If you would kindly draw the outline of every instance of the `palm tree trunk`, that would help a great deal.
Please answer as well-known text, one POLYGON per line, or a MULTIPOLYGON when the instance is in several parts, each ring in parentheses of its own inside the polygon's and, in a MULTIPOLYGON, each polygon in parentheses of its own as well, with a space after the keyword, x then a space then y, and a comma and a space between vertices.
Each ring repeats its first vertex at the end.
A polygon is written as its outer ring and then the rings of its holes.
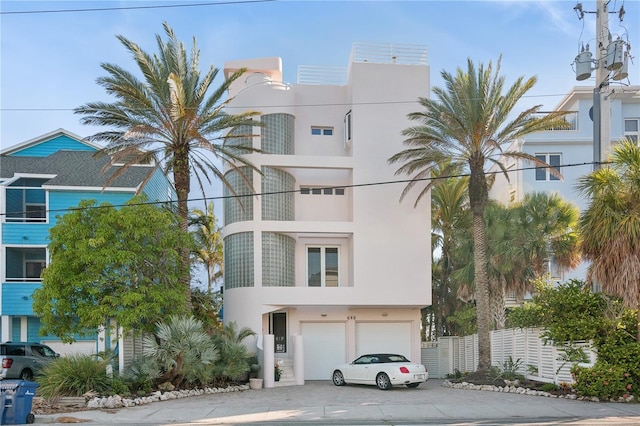
MULTIPOLYGON (((174 152, 174 182, 178 200, 178 208, 179 226, 183 231, 188 232, 188 200, 190 188, 190 173, 188 152, 182 150, 174 152)), ((190 286, 191 279, 190 272, 191 253, 189 247, 182 247, 180 251, 183 262, 184 272, 182 276, 181 283, 184 289, 186 297, 186 304, 188 311, 192 310, 190 286)))
POLYGON ((491 316, 488 283, 488 279, 486 269, 486 239, 483 215, 477 215, 474 210, 473 219, 474 257, 474 275, 476 291, 476 302, 479 354, 478 371, 488 371, 490 367, 491 363, 490 332, 490 322, 491 316))

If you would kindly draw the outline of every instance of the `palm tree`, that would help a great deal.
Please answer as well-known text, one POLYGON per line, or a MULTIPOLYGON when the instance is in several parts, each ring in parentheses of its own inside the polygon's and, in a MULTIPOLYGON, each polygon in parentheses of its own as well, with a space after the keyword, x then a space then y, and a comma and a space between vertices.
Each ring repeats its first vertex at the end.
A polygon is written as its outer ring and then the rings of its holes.
MULTIPOLYGON (((217 89, 209 90, 219 70, 212 66, 202 77, 199 68, 199 51, 194 37, 190 56, 182 42, 178 40, 171 27, 165 21, 163 25, 167 37, 166 41, 156 34, 158 53, 152 54, 145 52, 135 43, 120 35, 116 37, 131 54, 143 78, 139 79, 136 75, 117 65, 105 63, 101 65, 107 76, 97 78, 97 83, 118 100, 114 102, 91 102, 75 109, 74 113, 83 115, 80 122, 90 125, 107 126, 112 129, 95 134, 87 139, 108 143, 99 154, 111 156, 111 163, 124 164, 109 179, 113 179, 134 165, 159 159, 166 172, 172 172, 177 195, 180 226, 186 233, 188 229, 188 202, 192 172, 204 194, 204 182, 211 183, 210 173, 230 187, 221 168, 212 157, 237 170, 242 177, 241 166, 255 167, 242 156, 255 150, 240 143, 228 143, 225 131, 245 126, 255 125, 252 118, 257 112, 248 111, 238 114, 228 114, 223 109, 232 99, 223 99, 230 85, 246 71, 242 69, 229 76, 217 89)), ((187 267, 187 272, 182 280, 190 306, 190 273, 187 267)), ((190 252, 187 246, 180 249, 185 264, 189 264, 190 252)), ((234 133, 235 137, 247 136, 234 133)))
POLYGON ((591 262, 587 277, 601 286, 604 292, 620 297, 628 307, 638 309, 637 339, 640 343, 640 161, 640 147, 628 138, 613 146, 609 165, 599 169, 579 179, 577 187, 580 191, 591 199, 589 206, 582 214, 579 221, 579 231, 581 235, 581 245, 583 256, 591 262))
MULTIPOLYGON (((533 268, 534 279, 544 278, 548 275, 549 263, 552 257, 556 266, 562 271, 570 270, 578 266, 581 260, 578 244, 577 228, 579 215, 578 207, 562 198, 559 194, 555 193, 537 192, 526 194, 522 201, 514 206, 514 232, 515 242, 511 242, 508 254, 516 256, 522 255, 533 268)), ((530 289, 528 285, 526 289, 521 289, 520 293, 530 289)))
POLYGON ((212 201, 207 206, 204 212, 199 209, 192 209, 191 225, 196 227, 194 233, 196 247, 195 254, 196 259, 205 266, 207 273, 207 286, 208 294, 211 296, 213 285, 224 274, 223 247, 223 241, 220 228, 217 224, 217 219, 214 213, 214 206, 212 201))
MULTIPOLYGON (((460 231, 469 228, 471 223, 470 211, 468 207, 468 178, 455 176, 443 179, 441 183, 433 188, 431 196, 431 211, 432 231, 437 246, 440 250, 440 257, 434 263, 433 274, 433 308, 434 338, 444 335, 446 327, 446 318, 454 311, 457 304, 457 291, 454 287, 450 278, 454 265, 453 253, 456 248, 460 231)), ((432 174, 437 177, 441 168, 448 167, 448 163, 435 167, 432 174)))
MULTIPOLYGON (((542 106, 538 105, 524 110, 510 119, 517 101, 536 84, 536 77, 525 79, 520 77, 503 93, 505 78, 500 76, 500 58, 494 71, 491 61, 487 67, 481 64, 477 68, 469 58, 466 72, 459 68, 455 75, 442 70, 441 75, 445 83, 446 88, 434 87, 433 92, 437 99, 419 98, 423 111, 409 114, 409 119, 419 123, 404 130, 406 149, 389 158, 389 162, 402 164, 395 174, 404 174, 412 176, 412 181, 405 186, 401 199, 407 196, 416 184, 431 177, 431 170, 447 158, 451 161, 451 166, 440 171, 442 176, 449 176, 455 167, 465 166, 469 173, 469 201, 473 217, 474 264, 479 348, 478 371, 489 371, 491 361, 490 344, 490 314, 484 212, 488 197, 488 181, 485 169, 488 164, 496 164, 506 176, 506 168, 500 161, 500 156, 521 158, 542 166, 549 166, 532 156, 521 152, 503 152, 502 146, 527 134, 556 126, 566 125, 562 118, 563 112, 555 112, 542 116, 536 115, 542 106)), ((440 183, 436 180, 430 180, 418 194, 415 205, 428 193, 431 187, 440 183)))

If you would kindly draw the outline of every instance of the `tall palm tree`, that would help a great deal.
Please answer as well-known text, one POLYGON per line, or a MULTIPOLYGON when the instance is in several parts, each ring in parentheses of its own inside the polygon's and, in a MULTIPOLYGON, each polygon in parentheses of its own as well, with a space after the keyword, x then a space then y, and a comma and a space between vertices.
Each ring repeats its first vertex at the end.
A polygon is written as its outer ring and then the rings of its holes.
POLYGON ((581 245, 583 256, 591 262, 588 271, 588 279, 597 282, 605 292, 622 298, 626 306, 638 309, 638 320, 637 339, 640 343, 640 147, 628 138, 613 146, 609 165, 601 168, 579 179, 577 187, 580 191, 591 199, 589 206, 582 214, 579 221, 579 229, 581 236, 581 245))
MULTIPOLYGON (((488 181, 485 167, 495 163, 506 176, 508 171, 500 161, 500 156, 522 158, 543 166, 548 166, 531 155, 520 152, 503 152, 502 146, 527 134, 556 126, 566 125, 561 112, 555 112, 542 116, 536 115, 540 109, 540 105, 528 108, 511 118, 515 105, 522 96, 534 86, 536 79, 520 77, 505 91, 505 78, 500 76, 500 58, 495 68, 491 62, 486 68, 482 63, 477 68, 469 58, 466 72, 459 68, 455 75, 444 71, 440 72, 446 88, 434 87, 435 100, 421 97, 418 102, 425 110, 409 114, 409 119, 419 123, 404 130, 406 149, 389 158, 389 162, 402 164, 395 174, 404 174, 412 176, 412 180, 404 189, 401 199, 408 195, 417 183, 430 178, 432 168, 446 159, 451 159, 451 168, 440 170, 443 176, 450 175, 454 167, 465 166, 469 174, 469 200, 473 218, 474 264, 479 347, 478 371, 488 371, 491 365, 490 336, 491 312, 490 314, 484 212, 488 197, 488 181)), ((416 205, 439 180, 431 180, 419 192, 415 201, 416 205)))
POLYGON ((211 296, 213 285, 224 274, 223 241, 220 228, 217 224, 217 219, 214 213, 214 205, 211 201, 207 206, 204 212, 199 209, 192 209, 191 225, 195 228, 194 234, 196 247, 194 253, 197 260, 205 266, 207 273, 207 286, 208 294, 211 296))
MULTIPOLYGON (((172 28, 165 22, 163 26, 167 37, 166 41, 156 34, 158 52, 153 55, 144 51, 135 43, 121 35, 116 37, 132 55, 143 79, 117 65, 105 63, 101 65, 107 76, 97 78, 97 83, 118 100, 114 102, 91 102, 75 109, 75 113, 83 115, 81 123, 91 125, 106 126, 111 129, 92 135, 87 139, 108 143, 101 153, 110 155, 113 163, 121 163, 120 173, 137 164, 159 159, 167 172, 172 172, 178 201, 178 212, 181 228, 186 232, 188 228, 188 201, 193 172, 201 189, 204 194, 204 181, 211 183, 210 174, 221 180, 226 186, 231 187, 225 178, 223 170, 214 158, 240 172, 240 166, 252 166, 242 155, 254 150, 242 144, 228 143, 225 131, 246 125, 252 125, 256 112, 248 111, 238 114, 227 114, 223 108, 232 100, 224 98, 230 85, 246 71, 242 69, 229 76, 217 89, 209 90, 220 69, 212 67, 202 76, 199 69, 199 51, 194 37, 190 56, 182 42, 178 40, 172 28)), ((190 307, 190 272, 182 280, 190 307)), ((180 249, 185 263, 190 261, 189 248, 180 249)))

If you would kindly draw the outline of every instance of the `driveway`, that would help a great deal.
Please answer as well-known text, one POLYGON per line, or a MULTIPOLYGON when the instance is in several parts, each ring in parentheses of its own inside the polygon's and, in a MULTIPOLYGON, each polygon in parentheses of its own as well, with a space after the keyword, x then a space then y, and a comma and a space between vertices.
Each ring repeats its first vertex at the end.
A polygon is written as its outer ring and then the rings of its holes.
POLYGON ((640 425, 640 404, 626 403, 595 403, 525 395, 456 389, 441 386, 443 380, 430 380, 416 389, 395 387, 388 391, 381 391, 372 386, 349 385, 337 388, 330 381, 309 381, 303 386, 285 387, 208 395, 155 403, 143 406, 113 410, 100 410, 36 416, 36 424, 60 424, 63 416, 85 420, 94 425, 120 424, 125 425, 179 425, 316 424, 353 425, 454 424, 458 425, 517 424, 543 425, 560 424, 582 425, 597 424, 640 425))

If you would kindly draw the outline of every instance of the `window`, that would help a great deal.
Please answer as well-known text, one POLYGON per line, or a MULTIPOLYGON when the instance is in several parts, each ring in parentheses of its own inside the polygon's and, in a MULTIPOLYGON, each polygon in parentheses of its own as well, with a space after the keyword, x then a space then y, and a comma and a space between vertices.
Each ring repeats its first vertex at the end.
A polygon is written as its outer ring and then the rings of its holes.
POLYGON ((5 193, 6 209, 6 220, 9 222, 46 222, 47 217, 46 210, 46 192, 40 187, 47 181, 46 179, 24 178, 20 178, 8 186, 5 193))
POLYGON ((333 127, 322 127, 312 126, 311 129, 311 134, 314 135, 332 136, 333 134, 333 127))
POLYGON ((303 195, 345 195, 345 188, 321 187, 300 187, 300 193, 303 195))
POLYGON ((3 257, 4 266, 6 273, 6 280, 9 282, 36 282, 41 281, 41 275, 46 266, 46 248, 24 247, 6 247, 3 257))
POLYGON ((637 142, 639 141, 640 127, 640 119, 625 119, 624 122, 625 137, 632 141, 637 142))
POLYGON ((25 261, 25 278, 30 279, 40 279, 42 272, 46 266, 46 261, 25 261))
POLYGON ((310 246, 307 249, 307 268, 308 286, 313 287, 338 287, 339 283, 339 252, 338 247, 329 247, 319 246, 314 247, 310 246))
POLYGON ((344 122, 345 128, 345 143, 351 141, 352 137, 352 122, 351 111, 349 111, 345 116, 344 122))
MULTIPOLYGON (((549 167, 536 167, 535 172, 535 181, 557 181, 561 179, 552 175, 549 167)), ((536 154, 535 157, 540 160, 546 163, 555 168, 558 168, 561 164, 561 154, 536 154)))

